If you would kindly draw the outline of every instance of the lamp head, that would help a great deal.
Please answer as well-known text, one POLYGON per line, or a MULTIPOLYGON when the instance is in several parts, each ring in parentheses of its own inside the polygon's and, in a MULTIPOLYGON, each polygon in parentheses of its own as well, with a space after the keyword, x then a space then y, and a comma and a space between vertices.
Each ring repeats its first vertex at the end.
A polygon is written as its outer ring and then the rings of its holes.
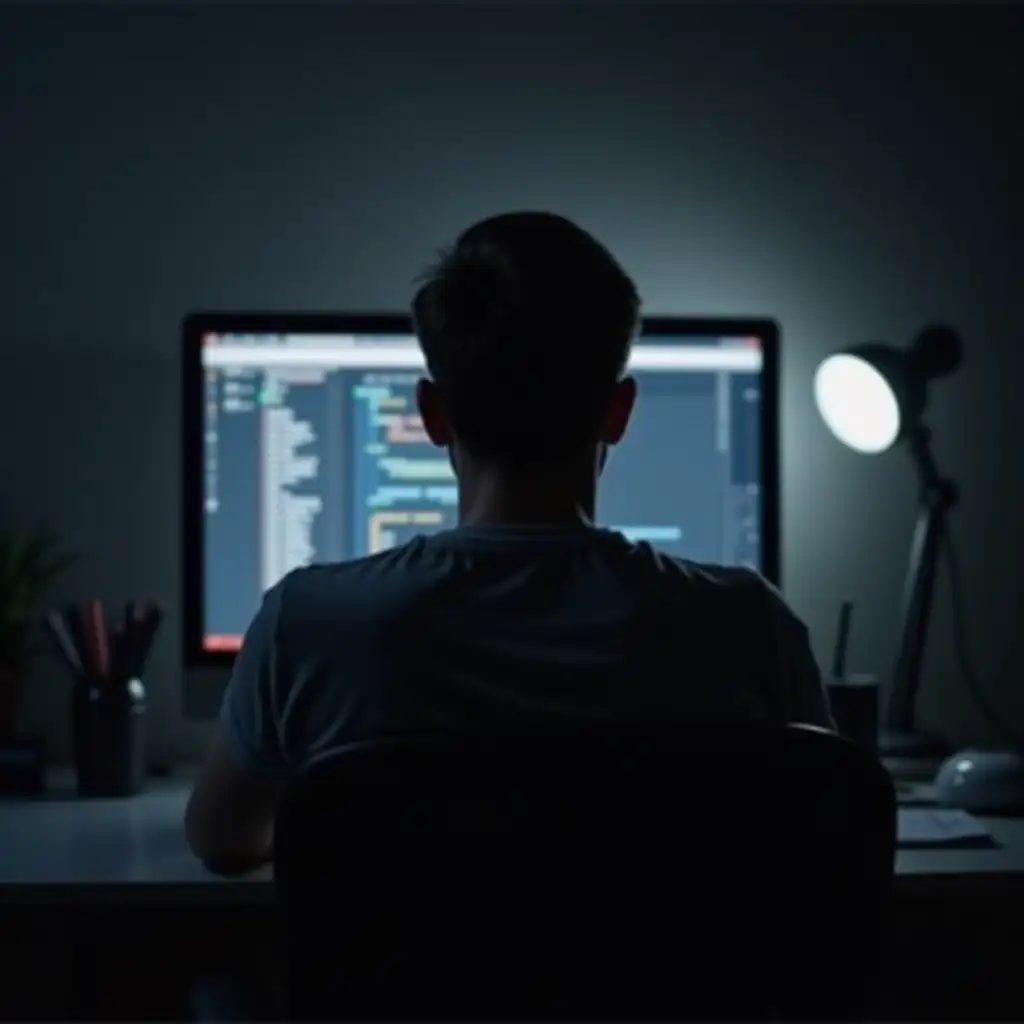
POLYGON ((952 372, 962 360, 962 347, 959 336, 947 326, 926 327, 906 350, 878 343, 861 344, 827 357, 818 367, 814 381, 815 400, 821 416, 834 435, 847 446, 864 453, 876 453, 886 450, 920 422, 926 403, 928 382, 935 378, 952 372))

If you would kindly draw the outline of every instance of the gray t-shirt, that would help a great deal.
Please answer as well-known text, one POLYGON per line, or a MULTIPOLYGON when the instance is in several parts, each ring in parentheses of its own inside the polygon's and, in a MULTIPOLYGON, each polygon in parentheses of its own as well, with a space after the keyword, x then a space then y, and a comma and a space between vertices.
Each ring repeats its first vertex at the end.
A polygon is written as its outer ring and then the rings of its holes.
POLYGON ((833 728, 826 695, 805 627, 766 580, 750 570, 692 564, 597 528, 461 527, 361 559, 295 570, 269 591, 248 630, 222 705, 221 726, 248 769, 270 777, 287 778, 312 761, 362 739, 564 719, 682 721, 735 719, 806 723, 833 728))

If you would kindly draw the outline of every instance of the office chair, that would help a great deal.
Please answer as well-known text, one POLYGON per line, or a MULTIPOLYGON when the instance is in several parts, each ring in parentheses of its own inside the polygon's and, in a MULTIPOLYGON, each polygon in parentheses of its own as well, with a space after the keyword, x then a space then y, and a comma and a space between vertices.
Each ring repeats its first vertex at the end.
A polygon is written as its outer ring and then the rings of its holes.
POLYGON ((276 826, 275 884, 285 932, 286 1019, 469 1020, 859 1019, 868 1013, 879 969, 881 932, 893 877, 896 809, 892 782, 880 764, 849 742, 818 729, 692 725, 667 731, 567 729, 367 743, 315 766, 285 793, 276 826))

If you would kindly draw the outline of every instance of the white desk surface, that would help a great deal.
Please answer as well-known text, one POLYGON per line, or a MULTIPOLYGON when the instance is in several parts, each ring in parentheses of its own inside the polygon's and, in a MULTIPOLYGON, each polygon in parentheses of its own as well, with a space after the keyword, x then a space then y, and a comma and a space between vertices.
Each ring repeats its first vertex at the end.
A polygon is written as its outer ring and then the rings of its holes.
POLYGON ((239 879, 228 880, 208 873, 187 847, 182 823, 190 785, 186 779, 150 780, 146 791, 138 796, 118 799, 80 799, 73 795, 69 779, 57 778, 44 799, 3 799, 0 807, 0 899, 19 895, 17 890, 45 890, 48 897, 77 899, 79 888, 84 899, 139 895, 177 900, 189 892, 201 901, 226 898, 229 902, 271 898, 269 868, 239 879))
MULTIPOLYGON (((242 901, 271 899, 269 869, 239 880, 226 880, 209 874, 190 854, 183 833, 183 814, 189 788, 186 778, 153 781, 145 794, 125 799, 80 800, 58 788, 44 800, 0 800, 0 896, 47 892, 55 898, 99 898, 144 896, 153 898, 242 901)), ((998 849, 901 850, 897 858, 897 888, 950 884, 1009 883, 1024 888, 1024 820, 985 820, 995 838, 1002 844, 998 849)))

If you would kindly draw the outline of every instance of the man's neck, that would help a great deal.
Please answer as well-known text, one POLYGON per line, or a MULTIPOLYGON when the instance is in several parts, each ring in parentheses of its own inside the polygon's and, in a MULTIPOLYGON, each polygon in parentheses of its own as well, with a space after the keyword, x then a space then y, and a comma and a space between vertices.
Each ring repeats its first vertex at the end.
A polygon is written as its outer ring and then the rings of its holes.
POLYGON ((597 482, 591 477, 589 485, 584 482, 574 483, 582 476, 569 471, 513 474, 483 470, 460 473, 459 488, 459 524, 465 526, 535 526, 576 527, 593 525, 597 482))

